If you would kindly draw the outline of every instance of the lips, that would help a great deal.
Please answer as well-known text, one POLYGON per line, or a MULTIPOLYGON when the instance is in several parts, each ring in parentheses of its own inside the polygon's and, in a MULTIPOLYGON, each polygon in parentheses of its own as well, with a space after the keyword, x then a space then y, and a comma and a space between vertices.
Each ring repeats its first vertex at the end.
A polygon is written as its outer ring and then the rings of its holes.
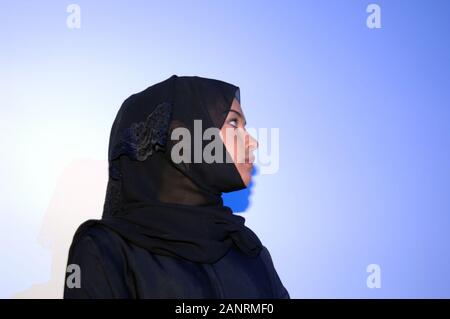
POLYGON ((252 164, 252 166, 255 160, 255 157, 253 156, 249 157, 246 157, 245 159, 245 163, 248 164, 252 164))

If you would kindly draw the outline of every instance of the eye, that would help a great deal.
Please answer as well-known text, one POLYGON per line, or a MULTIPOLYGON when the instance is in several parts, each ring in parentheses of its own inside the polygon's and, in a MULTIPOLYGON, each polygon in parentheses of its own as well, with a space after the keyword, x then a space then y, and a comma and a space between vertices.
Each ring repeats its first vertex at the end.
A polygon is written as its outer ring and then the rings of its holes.
POLYGON ((238 126, 238 122, 237 119, 230 119, 228 122, 231 126, 236 127, 238 126))

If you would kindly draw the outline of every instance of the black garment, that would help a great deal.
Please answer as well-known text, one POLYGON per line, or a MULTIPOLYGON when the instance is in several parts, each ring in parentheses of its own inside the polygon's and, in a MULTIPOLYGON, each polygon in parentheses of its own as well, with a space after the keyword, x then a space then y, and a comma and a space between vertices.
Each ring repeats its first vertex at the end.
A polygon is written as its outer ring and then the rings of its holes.
POLYGON ((145 249, 127 242, 115 232, 99 225, 89 228, 73 249, 70 262, 79 264, 81 271, 81 288, 65 288, 64 298, 168 298, 172 299, 207 298, 216 299, 231 298, 268 299, 289 298, 289 294, 282 284, 275 270, 268 250, 264 246, 258 257, 250 257, 242 253, 239 249, 232 247, 225 256, 214 263, 197 263, 152 253, 145 249))
MULTIPOLYGON (((122 105, 112 126, 109 144, 109 178, 102 220, 89 220, 81 225, 75 234, 69 253, 68 264, 79 264, 81 272, 81 288, 65 288, 65 297, 117 297, 150 298, 204 297, 219 298, 236 296, 275 298, 288 296, 274 269, 268 252, 254 233, 245 226, 245 220, 242 216, 234 215, 230 208, 223 205, 221 194, 241 189, 245 186, 223 143, 219 144, 224 158, 220 163, 196 162, 194 150, 197 146, 193 137, 189 144, 191 151, 188 162, 175 163, 170 156, 178 141, 169 138, 175 128, 185 128, 194 136, 197 131, 194 120, 201 120, 200 135, 208 128, 221 129, 234 98, 239 99, 239 88, 221 81, 197 77, 180 77, 173 75, 168 79, 129 97, 122 105)), ((209 141, 200 140, 202 150, 209 141)))

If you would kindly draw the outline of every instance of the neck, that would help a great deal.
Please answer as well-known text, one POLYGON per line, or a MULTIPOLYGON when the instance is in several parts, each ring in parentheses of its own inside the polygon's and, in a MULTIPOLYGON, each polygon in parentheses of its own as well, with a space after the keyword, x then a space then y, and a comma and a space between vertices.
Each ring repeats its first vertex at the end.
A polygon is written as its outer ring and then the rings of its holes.
POLYGON ((216 195, 201 189, 182 173, 176 169, 169 169, 164 172, 164 176, 162 176, 157 199, 158 200, 165 203, 170 203, 194 206, 223 206, 223 203, 221 194, 216 195))

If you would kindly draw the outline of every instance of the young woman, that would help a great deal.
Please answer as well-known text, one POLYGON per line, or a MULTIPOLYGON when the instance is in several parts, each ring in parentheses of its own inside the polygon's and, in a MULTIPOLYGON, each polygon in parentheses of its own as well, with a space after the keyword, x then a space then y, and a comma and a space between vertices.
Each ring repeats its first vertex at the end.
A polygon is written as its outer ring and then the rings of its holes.
POLYGON ((245 219, 223 205, 222 193, 240 190, 250 185, 253 164, 253 152, 258 144, 245 130, 246 120, 240 104, 238 87, 218 80, 174 75, 169 78, 129 97, 120 108, 112 127, 109 144, 109 178, 102 220, 88 220, 78 228, 69 251, 68 264, 74 273, 67 273, 64 298, 289 298, 289 294, 279 279, 268 251, 253 232, 244 225, 245 219), (215 160, 206 159, 213 154, 215 160), (215 147, 211 152, 213 140, 215 147))

